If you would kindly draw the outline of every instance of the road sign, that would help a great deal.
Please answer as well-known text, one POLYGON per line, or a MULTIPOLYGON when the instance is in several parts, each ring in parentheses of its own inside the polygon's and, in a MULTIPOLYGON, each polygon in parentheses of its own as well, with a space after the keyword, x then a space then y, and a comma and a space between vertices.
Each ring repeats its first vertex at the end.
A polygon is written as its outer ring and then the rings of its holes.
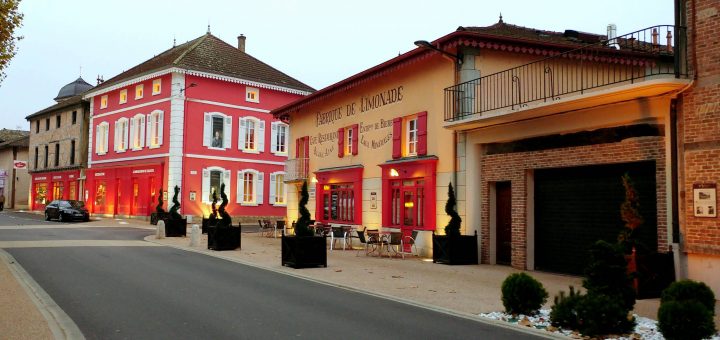
POLYGON ((15 160, 13 163, 14 169, 27 169, 28 163, 27 161, 23 161, 15 160))

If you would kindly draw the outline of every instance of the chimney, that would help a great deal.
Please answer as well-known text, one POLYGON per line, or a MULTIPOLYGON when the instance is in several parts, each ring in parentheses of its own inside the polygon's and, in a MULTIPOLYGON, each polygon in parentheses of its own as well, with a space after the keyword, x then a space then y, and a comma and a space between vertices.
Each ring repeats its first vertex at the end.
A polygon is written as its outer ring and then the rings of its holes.
POLYGON ((246 37, 242 34, 241 35, 237 37, 238 41, 238 49, 243 52, 245 52, 246 37))
POLYGON ((617 36, 617 28, 615 24, 608 24, 607 29, 607 34, 608 46, 615 48, 615 49, 619 49, 619 45, 616 38, 617 36))

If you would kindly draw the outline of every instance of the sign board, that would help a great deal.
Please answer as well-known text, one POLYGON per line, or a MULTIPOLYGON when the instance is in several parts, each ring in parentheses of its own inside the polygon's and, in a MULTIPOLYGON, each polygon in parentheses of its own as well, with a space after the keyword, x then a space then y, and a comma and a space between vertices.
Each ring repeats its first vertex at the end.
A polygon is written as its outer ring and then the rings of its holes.
POLYGON ((194 191, 190 191, 189 196, 190 201, 195 201, 196 197, 196 192, 194 191))
POLYGON ((693 211, 695 217, 717 217, 717 202, 716 183, 703 183, 701 184, 697 183, 693 185, 693 204, 694 202, 693 211))
POLYGON ((28 165, 28 162, 26 161, 14 160, 13 163, 13 168, 16 169, 27 169, 28 165))
POLYGON ((0 169, 0 177, 7 177, 7 170, 3 169, 0 169))
POLYGON ((373 209, 377 209, 377 193, 375 192, 371 192, 370 195, 370 208, 373 209))

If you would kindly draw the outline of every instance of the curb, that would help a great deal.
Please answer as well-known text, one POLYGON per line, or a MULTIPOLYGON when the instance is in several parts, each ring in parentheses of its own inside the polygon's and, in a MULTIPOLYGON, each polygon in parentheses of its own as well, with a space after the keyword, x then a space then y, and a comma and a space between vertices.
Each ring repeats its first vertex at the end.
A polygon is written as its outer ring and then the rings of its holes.
POLYGON ((31 301, 34 303, 38 310, 46 320, 51 331, 55 339, 76 339, 81 340, 86 338, 74 322, 55 302, 44 290, 24 269, 12 256, 4 250, 0 248, 0 255, 19 284, 27 293, 31 301))

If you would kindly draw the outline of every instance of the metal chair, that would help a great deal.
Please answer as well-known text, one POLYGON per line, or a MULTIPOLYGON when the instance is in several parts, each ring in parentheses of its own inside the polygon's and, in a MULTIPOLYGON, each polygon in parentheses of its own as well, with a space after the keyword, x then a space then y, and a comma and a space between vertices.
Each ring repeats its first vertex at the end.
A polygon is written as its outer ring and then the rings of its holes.
POLYGON ((416 256, 419 256, 415 242, 416 242, 417 236, 419 232, 418 230, 412 230, 412 235, 410 236, 411 235, 404 236, 403 241, 404 244, 409 244, 411 249, 409 253, 408 253, 404 251, 404 246, 402 249, 403 253, 416 256))
POLYGON ((402 232, 392 232, 387 242, 388 254, 391 249, 396 255, 399 254, 404 260, 404 246, 402 232))
POLYGON ((343 250, 345 250, 346 240, 346 234, 342 227, 331 227, 330 238, 331 236, 330 247, 331 252, 333 250, 335 246, 335 242, 339 240, 344 243, 343 244, 343 250))
POLYGON ((275 222, 274 227, 274 234, 273 234, 276 239, 279 230, 281 233, 284 232, 285 228, 285 221, 283 220, 279 220, 275 222))

